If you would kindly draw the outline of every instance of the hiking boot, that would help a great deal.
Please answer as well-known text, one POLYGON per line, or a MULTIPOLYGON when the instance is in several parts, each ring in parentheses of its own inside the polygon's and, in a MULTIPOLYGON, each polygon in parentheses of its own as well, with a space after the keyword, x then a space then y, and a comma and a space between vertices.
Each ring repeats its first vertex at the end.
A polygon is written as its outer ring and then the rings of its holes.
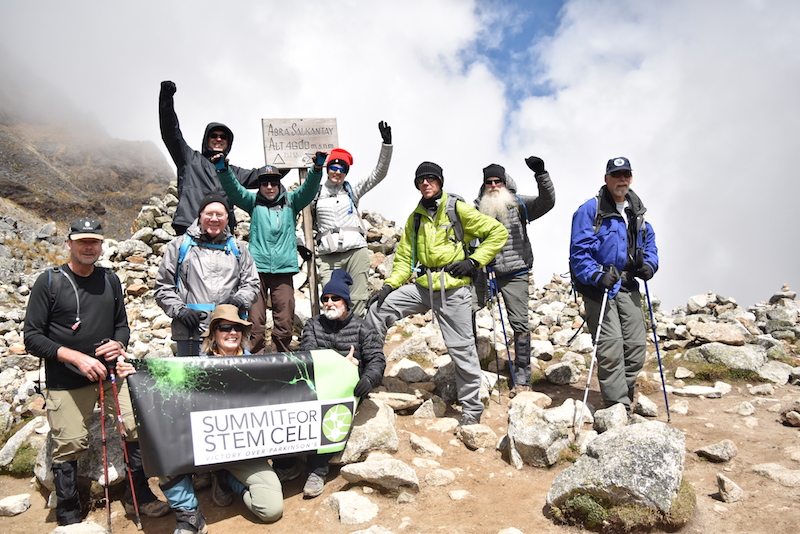
POLYGON ((192 511, 178 507, 175 511, 177 525, 173 534, 208 534, 208 528, 202 513, 197 509, 192 511))
POLYGON ((213 474, 212 489, 212 499, 215 504, 220 507, 226 507, 231 505, 233 501, 234 495, 227 480, 228 472, 224 470, 220 470, 213 474))
POLYGON ((516 388, 509 391, 509 398, 514 398, 519 393, 531 391, 530 387, 526 385, 517 385, 516 388))
MULTIPOLYGON (((164 516, 171 510, 170 506, 165 502, 157 499, 146 503, 139 503, 139 511, 140 515, 144 515, 152 518, 164 516)), ((132 501, 124 500, 124 507, 127 515, 135 515, 135 508, 132 501)))
POLYGON ((199 490, 204 489, 212 485, 212 476, 211 472, 203 472, 205 473, 193 474, 191 478, 192 482, 192 485, 195 490, 199 490))
POLYGON ((281 483, 287 482, 295 479, 300 476, 301 472, 297 465, 295 464, 290 467, 286 468, 274 467, 273 469, 279 479, 281 483))
POLYGON ((325 479, 314 473, 310 473, 303 488, 304 498, 313 498, 322 494, 324 489, 325 479))
POLYGON ((478 424, 480 423, 480 415, 476 416, 471 414, 465 413, 460 418, 458 426, 468 426, 478 424))

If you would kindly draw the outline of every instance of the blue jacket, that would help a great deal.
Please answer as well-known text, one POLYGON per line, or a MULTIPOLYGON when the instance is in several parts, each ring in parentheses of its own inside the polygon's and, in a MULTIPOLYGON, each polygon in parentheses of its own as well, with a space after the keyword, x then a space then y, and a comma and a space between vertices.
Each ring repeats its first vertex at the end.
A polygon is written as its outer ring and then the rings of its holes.
POLYGON ((585 202, 573 215, 570 248, 570 267, 575 279, 578 291, 589 297, 597 297, 602 294, 602 288, 598 287, 598 281, 607 267, 613 264, 621 272, 628 272, 609 292, 609 298, 614 298, 623 286, 629 290, 638 289, 638 283, 632 275, 644 262, 649 265, 655 274, 659 265, 655 235, 651 225, 644 220, 646 209, 637 195, 631 189, 626 196, 629 226, 617 211, 615 202, 604 185, 597 196, 585 202))

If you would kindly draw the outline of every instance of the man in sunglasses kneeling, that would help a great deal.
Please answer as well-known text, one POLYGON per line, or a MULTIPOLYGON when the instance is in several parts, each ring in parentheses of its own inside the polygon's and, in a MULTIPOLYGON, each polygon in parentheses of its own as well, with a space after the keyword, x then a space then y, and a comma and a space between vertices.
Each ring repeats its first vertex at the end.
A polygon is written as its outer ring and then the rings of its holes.
MULTIPOLYGON (((358 366, 360 379, 354 389, 354 396, 364 398, 375 387, 381 384, 386 364, 383 348, 383 337, 363 319, 352 312, 351 305, 350 287, 353 283, 353 278, 345 270, 337 269, 332 271, 330 280, 322 289, 322 312, 306 322, 301 336, 300 351, 307 351, 321 349, 331 349, 335 350, 358 366)), ((308 477, 303 489, 304 498, 313 498, 322 495, 332 453, 327 454, 312 454, 307 459, 308 477)), ((300 475, 294 458, 273 459, 273 466, 278 477, 283 481, 288 481, 300 475)))

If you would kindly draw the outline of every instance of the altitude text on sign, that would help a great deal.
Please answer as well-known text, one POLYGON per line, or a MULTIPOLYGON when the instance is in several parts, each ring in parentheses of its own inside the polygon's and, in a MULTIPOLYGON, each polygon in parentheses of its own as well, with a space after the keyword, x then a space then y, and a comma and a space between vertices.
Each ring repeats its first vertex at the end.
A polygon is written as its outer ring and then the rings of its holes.
POLYGON ((335 117, 324 119, 262 119, 263 137, 266 163, 279 168, 304 168, 310 166, 313 155, 318 151, 329 151, 338 146, 338 131, 335 117))

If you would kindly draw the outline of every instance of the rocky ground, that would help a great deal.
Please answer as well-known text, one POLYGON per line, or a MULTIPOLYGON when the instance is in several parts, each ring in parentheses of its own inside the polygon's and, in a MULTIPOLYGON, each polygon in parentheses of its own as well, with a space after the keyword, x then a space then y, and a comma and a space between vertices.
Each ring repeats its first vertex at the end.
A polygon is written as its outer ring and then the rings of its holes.
MULTIPOLYGON (((785 287, 767 302, 744 311, 731 299, 712 294, 690 297, 686 307, 668 314, 655 308, 672 417, 669 424, 686 435, 685 479, 690 482, 698 498, 695 513, 680 532, 794 533, 800 517, 800 429, 786 425, 784 412, 800 407, 798 340, 800 333, 796 295, 785 287), (730 439, 738 451, 730 460, 714 464, 694 451, 730 439), (717 474, 725 475, 743 489, 743 499, 725 503, 718 493, 717 474), (677 396, 695 386, 714 386, 718 378, 732 387, 707 390, 702 398, 677 396), (714 376, 721 366, 708 363, 718 357, 749 372, 714 376), (684 366, 703 374, 693 378, 684 366), (748 384, 735 376, 747 376, 748 384)), ((410 498, 347 483, 334 469, 322 497, 304 501, 301 478, 285 485, 285 515, 278 523, 264 527, 239 502, 224 510, 214 507, 208 489, 200 493, 201 506, 208 519, 211 533, 294 532, 349 534, 369 529, 372 534, 570 532, 578 529, 552 523, 544 502, 554 478, 571 465, 569 449, 551 468, 512 467, 494 447, 470 451, 452 432, 458 409, 449 404, 443 419, 421 419, 398 414, 395 423, 401 446, 392 456, 415 469, 421 489, 410 498), (376 516, 364 524, 344 524, 330 505, 331 494, 352 489, 379 507, 376 516), (440 457, 423 458, 410 447, 411 434, 428 438, 444 451, 440 457), (455 480, 443 486, 425 477, 440 468, 451 472, 455 480), (453 425, 441 424, 452 417, 453 425)), ((25 355, 20 332, 27 289, 46 263, 27 260, 22 248, 50 252, 62 241, 53 228, 32 230, 7 217, 0 233, 0 307, 0 421, 6 428, 42 408, 31 386, 36 373, 26 366, 4 364, 25 355)), ((152 301, 152 285, 162 249, 169 238, 169 210, 175 199, 167 198, 143 209, 131 240, 109 242, 103 262, 117 271, 125 286, 133 334, 129 350, 135 357, 170 355, 169 321, 152 301)), ((531 291, 531 325, 540 369, 534 390, 550 396, 554 408, 569 399, 582 399, 592 342, 584 333, 569 341, 580 325, 580 305, 569 295, 569 284, 555 279, 544 289, 531 291)), ((51 532, 56 528, 53 513, 45 507, 48 492, 29 478, 14 478, 1 471, 0 498, 29 493, 31 508, 17 516, 0 518, 0 532, 28 533, 51 532)), ((390 358, 387 375, 405 353, 422 363, 431 379, 445 363, 440 344, 423 339, 430 319, 415 317, 392 329, 384 351, 390 358)), ((378 287, 388 271, 397 231, 373 217, 370 248, 373 254, 373 282, 378 287)), ((507 434, 509 395, 504 389, 502 397, 490 399, 482 421, 499 437, 507 434)), ((657 420, 667 422, 653 346, 640 390, 659 407, 657 420)), ((479 318, 479 348, 486 368, 493 368, 493 320, 486 314, 479 318)), ((112 506, 113 531, 132 533, 137 529, 122 509, 117 488, 112 506)), ((144 531, 156 534, 173 532, 174 518, 144 519, 144 531)), ((102 499, 98 497, 88 519, 102 526, 106 521, 102 499)), ((588 403, 601 406, 595 378, 588 403)), ((309 314, 307 299, 298 301, 299 315, 309 314)), ((299 287, 305 281, 301 275, 294 282, 299 287)))

